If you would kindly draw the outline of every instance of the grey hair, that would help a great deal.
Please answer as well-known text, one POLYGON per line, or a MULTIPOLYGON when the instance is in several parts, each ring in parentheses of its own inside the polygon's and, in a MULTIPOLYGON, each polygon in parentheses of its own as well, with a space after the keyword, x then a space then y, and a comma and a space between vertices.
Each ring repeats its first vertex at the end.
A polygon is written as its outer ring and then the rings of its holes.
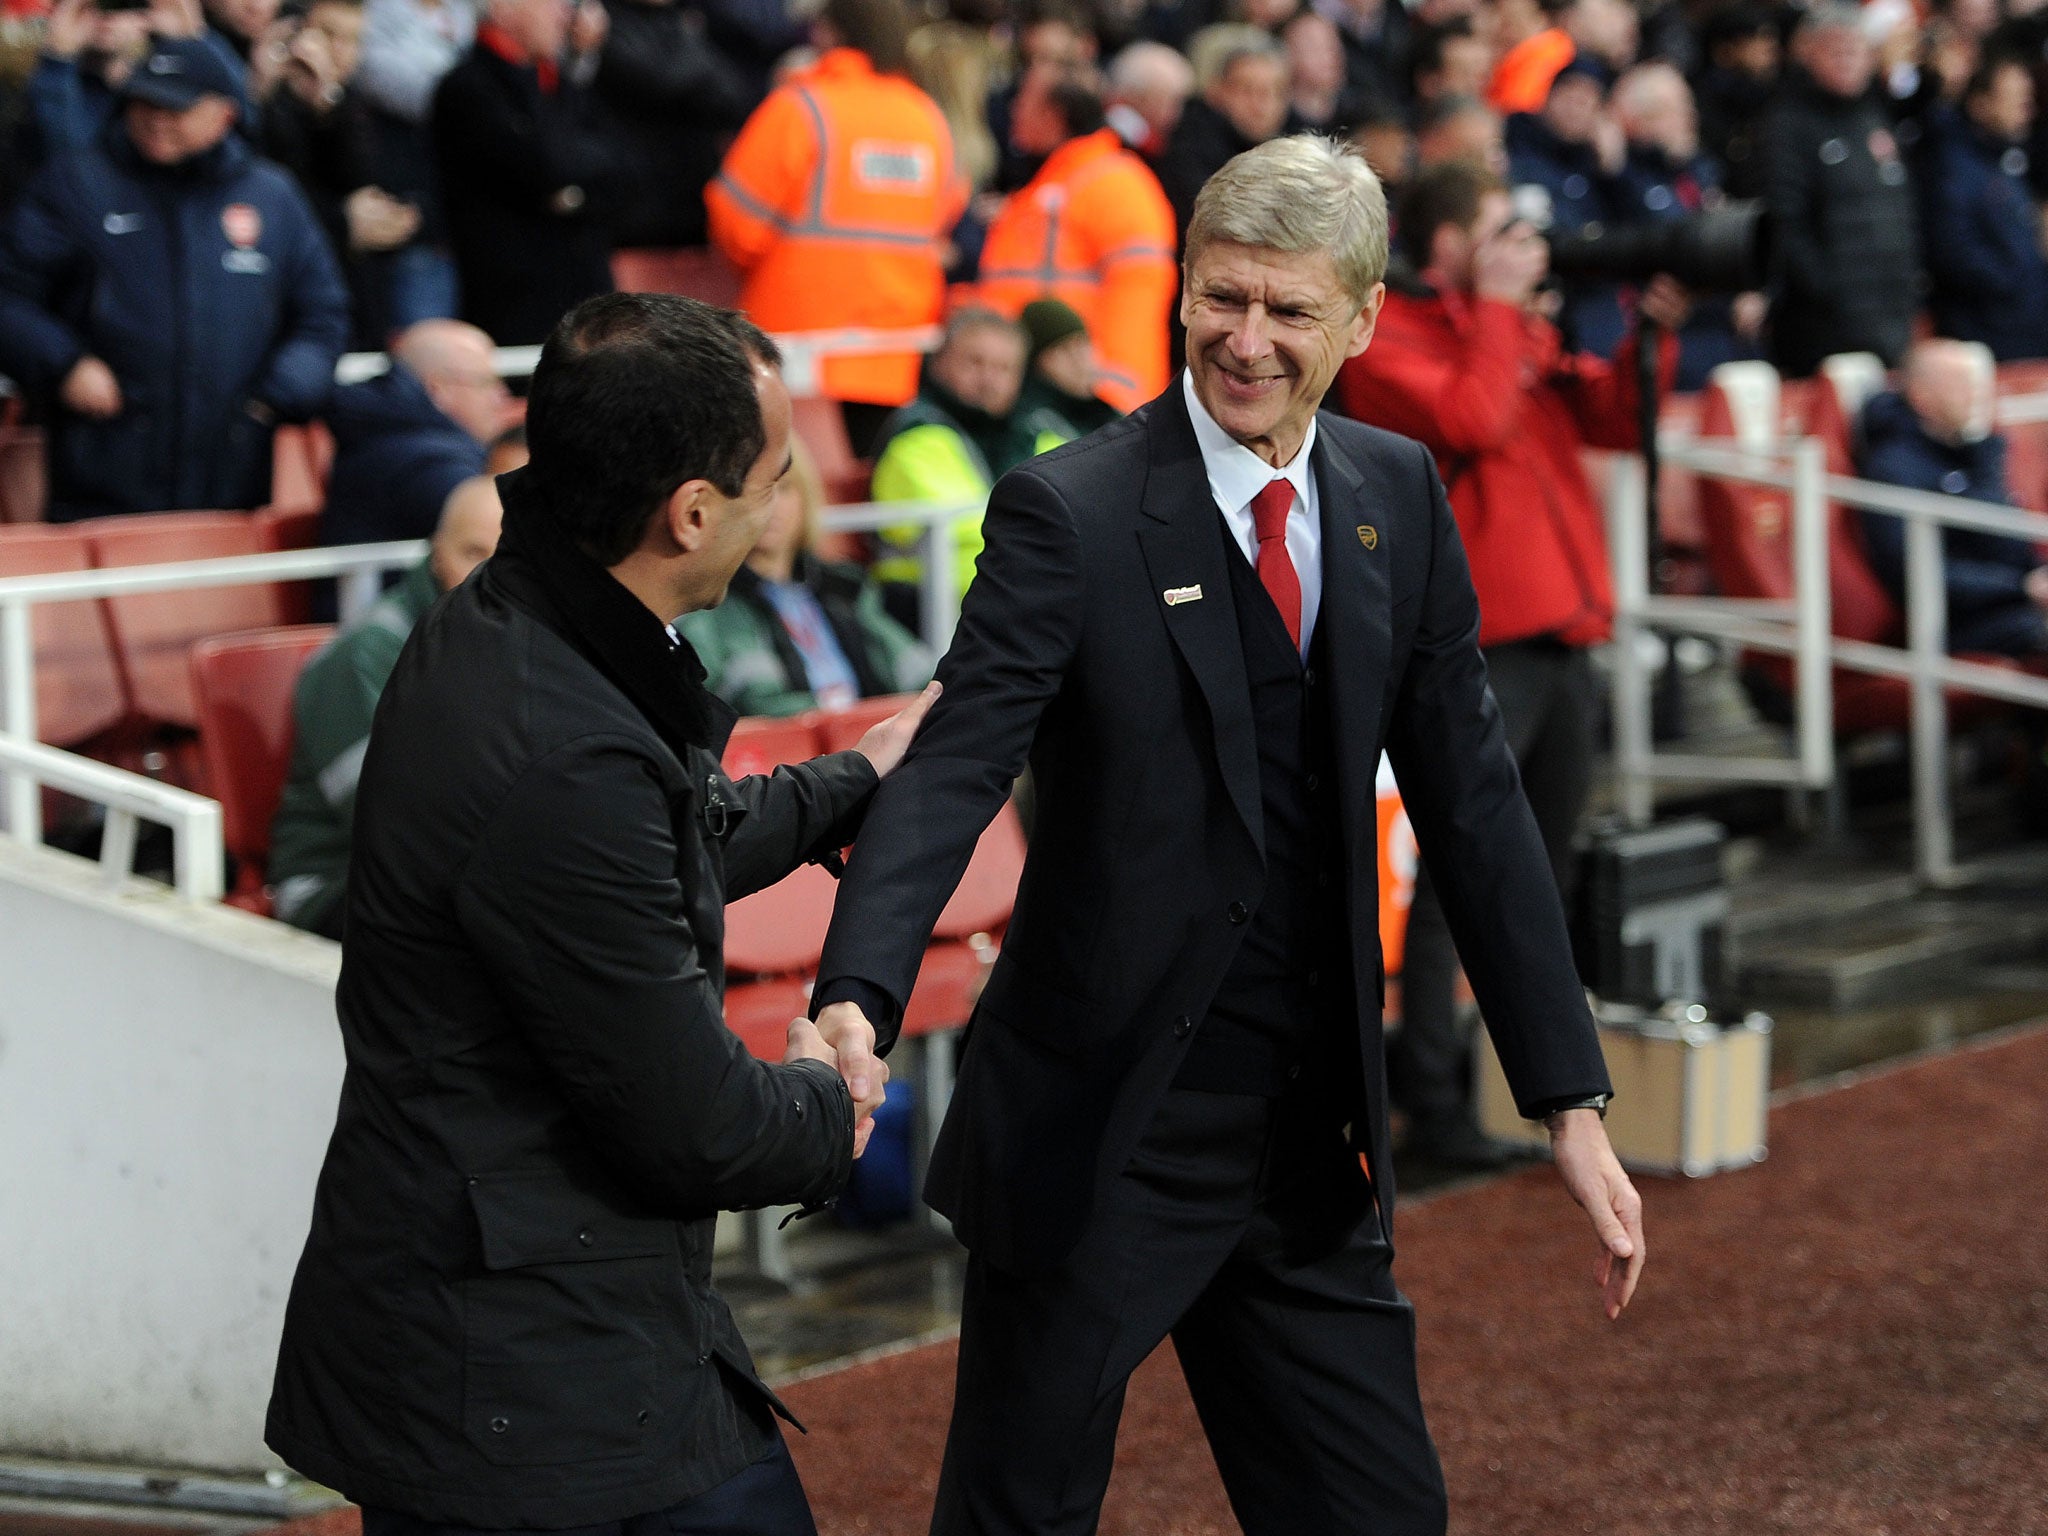
POLYGON ((1192 66, 1196 90, 1204 94, 1222 80, 1239 61, 1249 57, 1269 58, 1285 64, 1286 54, 1281 44, 1263 28, 1241 23, 1220 23, 1203 28, 1190 39, 1187 52, 1192 66))
POLYGON ((1824 0, 1805 11, 1794 30, 1795 37, 1807 37, 1830 31, 1847 30, 1863 34, 1863 19, 1859 7, 1844 0, 1824 0))
POLYGON ((1292 253, 1327 251, 1334 262, 1339 282, 1361 306, 1386 273, 1389 251, 1389 216, 1384 189, 1368 163, 1352 146, 1324 136, 1303 134, 1273 139, 1235 156, 1204 185, 1196 201, 1186 234, 1186 264, 1191 270, 1208 244, 1222 242, 1292 253))
POLYGON ((945 352, 964 334, 978 330, 995 330, 1025 342, 1028 338, 1021 323, 986 305, 970 303, 955 309, 945 322, 938 351, 945 352))

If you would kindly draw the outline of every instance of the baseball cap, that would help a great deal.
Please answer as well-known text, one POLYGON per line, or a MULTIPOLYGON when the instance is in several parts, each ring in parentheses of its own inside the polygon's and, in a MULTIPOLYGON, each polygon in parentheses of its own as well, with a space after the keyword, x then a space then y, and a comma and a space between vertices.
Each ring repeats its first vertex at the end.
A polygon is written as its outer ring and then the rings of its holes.
POLYGON ((180 37, 155 39, 149 54, 134 68, 121 90, 122 98, 181 112, 209 95, 238 99, 241 86, 226 58, 205 39, 180 37))

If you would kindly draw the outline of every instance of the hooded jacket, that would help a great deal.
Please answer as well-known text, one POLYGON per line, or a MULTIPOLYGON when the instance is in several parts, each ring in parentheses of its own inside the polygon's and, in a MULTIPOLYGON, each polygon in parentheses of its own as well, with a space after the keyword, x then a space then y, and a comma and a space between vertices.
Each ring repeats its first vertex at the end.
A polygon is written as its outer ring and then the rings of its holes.
POLYGON ((0 371, 36 395, 53 396, 74 365, 89 353, 105 362, 120 382, 124 409, 108 421, 79 416, 53 404, 49 448, 51 519, 179 508, 254 508, 270 493, 271 428, 260 416, 302 421, 324 408, 349 327, 348 293, 313 211, 287 172, 254 154, 236 135, 180 166, 165 168, 144 161, 117 120, 94 146, 57 157, 32 181, 0 234, 0 371))
POLYGON ((322 544, 334 545, 432 537, 447 497, 462 481, 485 472, 486 449, 435 406, 418 377, 400 363, 386 373, 363 383, 337 387, 327 419, 336 441, 336 454, 320 525, 322 544))

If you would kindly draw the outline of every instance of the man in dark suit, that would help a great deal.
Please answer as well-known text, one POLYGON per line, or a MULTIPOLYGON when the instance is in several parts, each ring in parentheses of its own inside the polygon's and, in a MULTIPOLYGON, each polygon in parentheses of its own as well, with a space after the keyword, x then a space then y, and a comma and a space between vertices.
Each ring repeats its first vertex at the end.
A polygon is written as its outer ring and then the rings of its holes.
POLYGON ((1389 752, 1522 1112, 1548 1119, 1561 1176, 1595 1225, 1608 1315, 1628 1302, 1644 1255, 1639 1201, 1609 1150, 1600 1116, 1609 1088, 1543 846, 1521 791, 1477 648, 1478 609, 1454 523, 1428 453, 1417 443, 1315 411, 1340 364, 1371 341, 1387 253, 1386 201, 1365 162, 1323 139, 1276 139, 1233 160, 1203 190, 1190 225, 1183 297, 1189 371, 1136 416, 1012 471, 992 495, 981 564, 940 675, 946 690, 901 768, 877 796, 842 890, 817 989, 820 1022, 858 1099, 874 1094, 865 1040, 891 1041, 932 923, 1027 758, 1038 790, 1035 831, 1007 941, 981 1000, 927 1188, 970 1249, 957 1395, 933 1528, 941 1532, 1085 1532, 1095 1528, 1127 1375, 1170 1333, 1239 1520, 1252 1536, 1441 1536, 1446 1497, 1416 1390, 1413 1321, 1390 1275, 1392 1192, 1381 1037, 1383 971, 1376 933, 1375 764, 1389 752))
POLYGON ((921 714, 914 705, 845 752, 733 784, 718 763, 734 719, 671 626, 681 613, 716 603, 765 524, 789 460, 791 409, 768 339, 739 316, 669 295, 612 295, 577 307, 546 344, 529 399, 530 468, 503 477, 504 529, 496 556, 418 620, 382 696, 358 785, 337 1006, 348 1069, 286 1320, 265 1438, 287 1462, 362 1505, 365 1536, 585 1527, 585 1536, 816 1536, 803 1493, 740 1334, 709 1280, 716 1211, 831 1199, 872 1127, 812 1025, 793 1023, 783 1063, 756 1062, 722 1023, 723 905, 841 847, 921 714))

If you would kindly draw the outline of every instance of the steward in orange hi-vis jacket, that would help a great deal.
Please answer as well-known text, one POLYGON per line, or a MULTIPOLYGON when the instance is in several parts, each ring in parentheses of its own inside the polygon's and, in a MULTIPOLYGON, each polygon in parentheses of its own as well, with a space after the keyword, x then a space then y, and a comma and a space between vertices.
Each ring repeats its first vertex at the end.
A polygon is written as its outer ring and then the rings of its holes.
MULTIPOLYGON (((745 274, 740 303, 751 319, 770 332, 916 327, 938 323, 944 306, 943 246, 965 205, 967 190, 957 173, 950 129, 935 103, 906 78, 879 72, 865 53, 836 46, 771 94, 746 122, 705 196, 713 240, 745 274)), ((910 352, 825 359, 819 392, 836 400, 895 406, 916 394, 920 356, 910 352)))
POLYGON ((1155 176, 1112 129, 1103 128, 1072 138, 1053 151, 1033 180, 1010 198, 989 229, 981 258, 979 290, 985 304, 1017 317, 1028 302, 1048 296, 1064 301, 1084 318, 1102 370, 1097 393, 1120 411, 1129 413, 1158 395, 1168 383, 1168 323, 1178 286, 1174 213, 1155 176))

